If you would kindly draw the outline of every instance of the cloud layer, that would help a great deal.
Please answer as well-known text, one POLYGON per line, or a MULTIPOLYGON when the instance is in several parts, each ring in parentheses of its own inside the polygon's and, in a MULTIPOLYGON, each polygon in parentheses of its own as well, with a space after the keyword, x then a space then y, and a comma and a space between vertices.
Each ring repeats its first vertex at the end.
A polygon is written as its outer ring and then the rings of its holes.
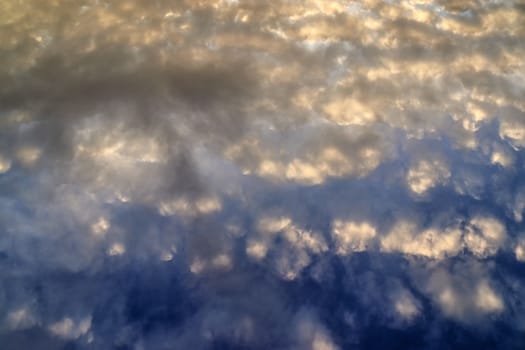
POLYGON ((525 7, 517 1, 271 1, 213 0, 191 1, 83 1, 27 0, 0 4, 0 331, 0 342, 5 349, 271 349, 399 349, 486 348, 517 349, 525 346, 525 227, 522 219, 525 208, 525 84, 525 7))

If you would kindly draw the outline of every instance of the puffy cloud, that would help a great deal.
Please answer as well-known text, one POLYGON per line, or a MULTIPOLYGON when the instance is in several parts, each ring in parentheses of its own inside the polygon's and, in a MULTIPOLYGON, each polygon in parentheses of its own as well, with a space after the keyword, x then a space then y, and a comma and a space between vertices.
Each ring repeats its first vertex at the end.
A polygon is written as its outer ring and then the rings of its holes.
POLYGON ((418 229, 415 224, 408 222, 398 222, 387 235, 384 236, 381 241, 381 249, 388 252, 397 251, 405 254, 416 255, 434 259, 441 259, 457 255, 461 250, 463 246, 461 230, 456 227, 452 227, 441 230, 437 228, 430 228, 418 233, 418 229))
POLYGON ((415 318, 421 313, 421 309, 420 302, 411 295, 407 290, 403 290, 395 294, 394 302, 394 306, 396 311, 402 319, 410 321, 415 318))
POLYGON ((420 160, 419 162, 409 169, 407 176, 407 182, 411 190, 416 194, 421 195, 437 185, 446 181, 450 177, 450 173, 446 165, 436 160, 420 160))
POLYGON ((232 145, 227 151, 227 157, 240 164, 244 174, 255 174, 276 182, 291 181, 306 185, 316 185, 321 184, 331 178, 354 177, 364 176, 374 170, 387 155, 384 141, 380 139, 376 133, 365 129, 360 132, 355 130, 337 129, 332 126, 312 124, 298 130, 292 131, 275 140, 276 134, 267 140, 263 135, 263 140, 247 141, 232 145), (295 152, 288 154, 276 149, 276 145, 296 150, 295 152))
POLYGON ((524 7, 515 1, 261 1, 242 0, 118 1, 86 0, 79 2, 29 0, 5 2, 0 12, 0 256, 0 342, 5 349, 98 348, 269 348, 326 349, 351 348, 520 348, 524 330, 522 265, 525 258, 523 238, 525 116, 524 7))
POLYGON ((288 217, 262 216, 257 224, 260 234, 254 234, 249 237, 246 243, 246 253, 250 258, 260 262, 268 256, 270 257, 265 263, 271 265, 279 275, 288 280, 295 280, 303 270, 311 264, 313 258, 328 251, 328 245, 324 236, 319 232, 302 228, 295 223, 288 217), (277 241, 282 241, 282 244, 276 245, 277 241))
POLYGON ((515 250, 515 256, 518 261, 525 261, 525 240, 521 239, 516 245, 515 250))
POLYGON ((467 229, 467 233, 465 237, 465 242, 468 248, 476 255, 482 257, 486 257, 490 255, 494 255, 504 243, 506 238, 506 231, 504 226, 496 219, 488 217, 475 217, 470 221, 471 226, 467 229))
POLYGON ((485 322, 488 320, 482 315, 491 314, 498 315, 505 311, 505 304, 500 294, 482 274, 483 272, 479 270, 479 266, 472 266, 467 265, 454 268, 455 276, 441 267, 432 272, 425 287, 429 292, 435 302, 444 314, 452 317, 464 322, 485 322))
POLYGON ((175 215, 183 216, 192 215, 196 215, 203 214, 212 213, 221 209, 221 205, 220 201, 216 198, 212 197, 206 197, 202 198, 199 198, 194 201, 189 201, 182 198, 174 200, 165 200, 160 203, 159 208, 159 213, 164 216, 175 215))
POLYGON ((365 251, 369 248, 369 244, 372 243, 376 235, 376 228, 367 223, 344 222, 339 220, 333 221, 333 234, 335 239, 338 243, 337 254, 347 254, 351 252, 360 252, 365 251))
POLYGON ((16 330, 30 328, 37 324, 37 321, 31 313, 31 311, 26 308, 23 308, 12 311, 8 314, 6 319, 9 330, 16 330))
POLYGON ((11 167, 11 160, 3 156, 0 156, 0 173, 4 173, 8 171, 11 167))
POLYGON ((302 310, 296 315, 295 326, 296 330, 295 331, 297 339, 297 343, 296 348, 318 350, 334 350, 339 348, 332 342, 329 334, 325 328, 316 320, 314 316, 306 310, 302 310))
POLYGON ((65 318, 62 320, 50 325, 49 328, 50 332, 60 337, 74 339, 87 333, 91 326, 91 316, 81 320, 77 324, 70 318, 65 318))

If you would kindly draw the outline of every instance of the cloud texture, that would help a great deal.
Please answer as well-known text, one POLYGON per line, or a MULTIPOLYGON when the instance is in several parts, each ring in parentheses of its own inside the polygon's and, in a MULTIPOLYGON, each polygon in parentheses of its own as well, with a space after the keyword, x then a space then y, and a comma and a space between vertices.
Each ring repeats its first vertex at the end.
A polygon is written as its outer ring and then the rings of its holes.
POLYGON ((518 349, 525 346, 525 177, 525 6, 518 1, 492 0, 456 1, 192 0, 79 1, 25 0, 0 3, 0 343, 3 349, 460 349, 518 349))

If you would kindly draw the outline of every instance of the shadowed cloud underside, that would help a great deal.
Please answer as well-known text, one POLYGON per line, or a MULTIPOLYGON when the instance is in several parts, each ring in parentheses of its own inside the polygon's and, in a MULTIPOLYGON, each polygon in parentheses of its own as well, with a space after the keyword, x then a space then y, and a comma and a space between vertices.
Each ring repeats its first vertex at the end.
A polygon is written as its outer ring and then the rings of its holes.
POLYGON ((402 349, 520 349, 525 347, 525 167, 525 5, 517 0, 354 1, 128 0, 25 0, 0 2, 0 342, 2 349, 402 349))

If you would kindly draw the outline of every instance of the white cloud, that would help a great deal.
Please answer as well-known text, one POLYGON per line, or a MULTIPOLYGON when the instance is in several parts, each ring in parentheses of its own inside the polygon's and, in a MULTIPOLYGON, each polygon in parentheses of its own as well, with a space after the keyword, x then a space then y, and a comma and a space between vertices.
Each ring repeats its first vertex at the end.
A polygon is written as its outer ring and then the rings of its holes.
POLYGON ((407 174, 407 182, 411 191, 420 196, 435 186, 445 183, 450 177, 450 172, 446 164, 438 160, 420 160, 413 166, 409 170, 407 174))
POLYGON ((38 324, 38 320, 29 308, 21 308, 16 310, 12 311, 7 314, 7 324, 10 330, 18 330, 27 329, 32 327, 38 324))
POLYGON ((82 319, 75 321, 74 319, 67 317, 63 318, 62 320, 52 324, 49 327, 49 331, 54 334, 60 337, 67 339, 75 339, 87 334, 91 327, 92 318, 89 316, 82 319))
POLYGON ((110 227, 110 224, 106 218, 102 217, 101 216, 98 220, 91 225, 91 229, 94 235, 100 236, 106 233, 110 227))
POLYGON ((113 256, 118 256, 122 255, 126 252, 126 248, 124 244, 119 242, 113 244, 108 248, 107 253, 108 255, 113 256))
POLYGON ((335 220, 332 224, 332 232, 337 244, 337 254, 345 255, 354 252, 361 252, 369 249, 369 245, 372 244, 377 233, 375 227, 366 222, 359 222, 335 220))
POLYGON ((175 215, 184 216, 194 216, 213 213, 221 210, 222 204, 219 198, 210 196, 211 197, 203 197, 195 199, 179 198, 171 200, 162 200, 158 206, 160 214, 164 216, 171 216, 175 215))
POLYGON ((292 220, 287 217, 275 217, 270 216, 259 219, 258 225, 258 229, 264 233, 271 233, 269 234, 275 233, 281 231, 291 224, 292 220))
POLYGON ((483 258, 493 255, 502 247, 506 239, 506 230, 503 224, 494 218, 488 217, 477 216, 470 221, 471 226, 467 227, 467 232, 464 239, 467 248, 471 250, 473 254, 483 258))
POLYGON ((488 285, 487 281, 481 281, 478 285, 476 291, 475 304, 482 310, 488 312, 499 312, 503 311, 504 307, 503 301, 500 296, 488 285))
POLYGON ((297 338, 297 348, 317 350, 334 350, 338 349, 331 339, 327 331, 314 317, 308 310, 302 310, 296 315, 295 328, 295 334, 297 338))
POLYGON ((460 229, 456 227, 451 227, 444 229, 430 228, 419 232, 417 226, 413 223, 405 221, 400 221, 394 225, 390 232, 381 238, 381 250, 388 252, 400 252, 405 254, 416 255, 434 259, 442 259, 457 255, 462 248, 463 244, 461 239, 462 233, 460 229))
POLYGON ((521 262, 525 262, 525 238, 524 240, 523 238, 519 240, 516 245, 514 251, 516 259, 517 260, 521 262))
POLYGON ((0 174, 5 173, 9 171, 11 167, 11 161, 7 158, 1 154, 0 155, 0 174))
POLYGON ((41 151, 39 148, 32 146, 23 146, 16 151, 16 157, 19 162, 24 166, 25 166, 29 167, 34 166, 41 156, 41 151))
POLYGON ((418 301, 408 292, 404 291, 404 292, 398 295, 394 302, 394 307, 396 311, 402 319, 410 321, 416 317, 421 313, 421 307, 418 301))
POLYGON ((260 260, 264 258, 267 254, 269 249, 270 243, 260 239, 250 239, 247 243, 246 252, 249 256, 255 259, 260 260))
POLYGON ((442 268, 438 268, 431 273, 426 286, 427 290, 445 315, 466 323, 476 323, 489 321, 486 316, 492 314, 501 314, 505 309, 505 305, 500 294, 496 291, 492 282, 484 276, 479 264, 470 265, 464 264, 456 267, 454 271, 449 272, 442 268))

